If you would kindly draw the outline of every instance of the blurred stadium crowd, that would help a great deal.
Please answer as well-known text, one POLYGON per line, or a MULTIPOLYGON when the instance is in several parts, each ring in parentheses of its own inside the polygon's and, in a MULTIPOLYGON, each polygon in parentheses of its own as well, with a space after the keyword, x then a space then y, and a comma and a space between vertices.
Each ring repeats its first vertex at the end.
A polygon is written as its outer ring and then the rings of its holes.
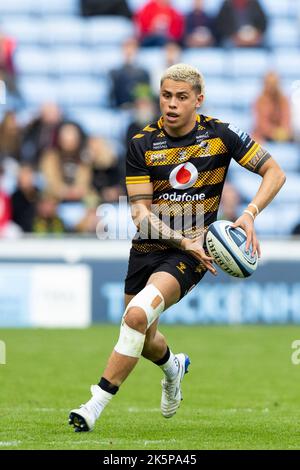
MULTIPOLYGON (((231 123, 250 133, 269 150, 286 171, 288 178, 285 189, 257 223, 258 234, 267 236, 296 234, 300 232, 300 0, 25 0, 10 0, 0 3, 0 77, 7 87, 1 87, 0 109, 0 237, 20 237, 27 233, 43 235, 69 233, 94 234, 98 221, 96 210, 100 203, 117 203, 119 195, 124 195, 124 161, 128 141, 139 129, 159 116, 158 102, 159 78, 166 67, 178 62, 186 62, 198 67, 206 79, 206 100, 201 112, 231 123)), ((221 210, 221 217, 235 219, 241 207, 254 195, 259 179, 233 164, 224 192, 221 210)))

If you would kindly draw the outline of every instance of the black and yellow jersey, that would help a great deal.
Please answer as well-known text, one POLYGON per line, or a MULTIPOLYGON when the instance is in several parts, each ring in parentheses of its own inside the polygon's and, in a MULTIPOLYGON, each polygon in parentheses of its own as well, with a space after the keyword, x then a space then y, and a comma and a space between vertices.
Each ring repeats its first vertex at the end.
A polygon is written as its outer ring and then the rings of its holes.
MULTIPOLYGON (((132 184, 153 182, 153 211, 164 220, 164 215, 170 216, 170 226, 187 237, 193 238, 200 235, 207 226, 216 220, 225 178, 232 158, 251 171, 257 172, 269 156, 248 134, 229 124, 204 115, 197 115, 194 129, 185 136, 175 138, 168 135, 163 126, 163 117, 156 122, 147 126, 139 133, 132 138, 129 147, 126 164, 126 184, 132 184), (182 223, 183 213, 189 223, 182 223)), ((132 245, 140 251, 145 252, 169 247, 161 240, 142 240, 135 237, 132 245)))

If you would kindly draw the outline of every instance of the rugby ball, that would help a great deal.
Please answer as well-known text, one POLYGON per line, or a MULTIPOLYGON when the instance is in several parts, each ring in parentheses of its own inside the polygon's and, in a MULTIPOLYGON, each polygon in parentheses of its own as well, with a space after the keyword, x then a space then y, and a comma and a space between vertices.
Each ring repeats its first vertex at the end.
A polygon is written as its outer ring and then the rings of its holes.
POLYGON ((258 262, 258 256, 256 252, 252 258, 251 253, 251 244, 250 247, 249 252, 246 252, 246 241, 247 237, 245 231, 239 227, 237 228, 231 228, 232 222, 223 220, 219 220, 211 224, 208 228, 206 239, 206 246, 211 257, 213 257, 217 265, 225 272, 234 277, 245 278, 250 276, 256 270, 258 262))

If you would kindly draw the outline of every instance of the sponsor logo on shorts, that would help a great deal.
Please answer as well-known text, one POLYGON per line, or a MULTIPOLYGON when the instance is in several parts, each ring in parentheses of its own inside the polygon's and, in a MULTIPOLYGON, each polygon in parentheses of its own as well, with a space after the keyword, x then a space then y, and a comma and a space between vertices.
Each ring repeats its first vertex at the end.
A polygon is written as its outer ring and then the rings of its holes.
POLYGON ((187 267, 185 263, 181 262, 175 267, 183 274, 185 274, 185 271, 187 267))

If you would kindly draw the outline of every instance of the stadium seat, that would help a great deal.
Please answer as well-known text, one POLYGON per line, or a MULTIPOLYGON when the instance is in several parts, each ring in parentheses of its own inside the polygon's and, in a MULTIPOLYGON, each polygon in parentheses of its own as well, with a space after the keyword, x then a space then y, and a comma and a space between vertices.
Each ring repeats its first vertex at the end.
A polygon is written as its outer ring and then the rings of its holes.
POLYGON ((241 79, 236 79, 234 83, 231 84, 234 94, 234 99, 233 108, 237 109, 241 109, 248 110, 248 112, 252 114, 252 107, 254 102, 262 90, 263 82, 259 79, 253 78, 249 80, 243 78, 241 79))
POLYGON ((70 230, 74 229, 75 226, 82 220, 85 215, 86 211, 85 205, 80 202, 67 202, 59 204, 57 211, 57 215, 61 218, 63 222, 65 227, 70 230))
POLYGON ((263 146, 274 158, 282 168, 286 171, 296 171, 296 172, 300 170, 300 150, 299 146, 294 143, 265 143, 263 146))
POLYGON ((193 6, 193 0, 173 0, 172 3, 173 7, 175 8, 182 13, 185 14, 192 10, 193 6))
POLYGON ((33 74, 42 75, 47 75, 53 73, 53 58, 51 52, 46 49, 42 47, 27 46, 25 47, 18 47, 15 54, 15 63, 17 71, 22 75, 35 75, 33 74))
POLYGON ((79 12, 79 7, 80 3, 79 0, 39 0, 39 2, 34 2, 39 4, 38 8, 42 14, 46 16, 53 15, 77 15, 79 12))
POLYGON ((103 108, 70 108, 68 111, 68 115, 76 120, 83 126, 86 131, 92 135, 97 135, 109 139, 117 139, 124 138, 125 131, 128 125, 129 119, 128 115, 122 112, 103 108))
POLYGON ((98 80, 86 77, 76 78, 72 77, 72 78, 61 79, 59 82, 58 97, 58 102, 63 106, 73 107, 80 106, 106 106, 108 103, 108 82, 105 80, 98 80))
POLYGON ((1 29, 7 34, 16 39, 18 45, 28 45, 26 44, 38 45, 41 39, 41 26, 40 22, 33 17, 28 15, 19 15, 1 16, 1 29))
POLYGON ((274 237, 274 235, 279 236, 285 236, 290 235, 293 229, 300 220, 299 213, 300 205, 296 203, 297 204, 289 204, 289 205, 277 203, 275 199, 263 212, 256 220, 255 223, 256 231, 258 236, 274 237))
POLYGON ((293 0, 260 0, 260 2, 266 14, 271 17, 276 17, 280 18, 285 17, 289 17, 289 16, 293 17, 295 13, 295 6, 296 2, 293 0))
POLYGON ((123 17, 115 16, 103 16, 92 18, 87 20, 85 32, 85 40, 88 45, 97 46, 104 45, 102 46, 111 45, 121 45, 124 40, 130 37, 134 36, 135 31, 134 30, 133 23, 128 19, 123 17))
POLYGON ((268 28, 267 35, 267 39, 268 45, 274 48, 281 47, 298 47, 300 44, 300 38, 299 23, 296 18, 294 19, 281 19, 272 20, 268 28))
POLYGON ((215 79, 211 78, 206 81, 205 90, 205 99, 207 107, 225 107, 232 108, 234 104, 235 98, 235 89, 232 85, 231 81, 224 79, 215 79))
POLYGON ((7 1, 1 1, 0 4, 0 14, 1 16, 7 14, 26 14, 35 13, 38 3, 40 3, 35 0, 26 0, 26 2, 23 1, 25 0, 11 0, 7 1))
POLYGON ((53 79, 41 77, 37 78, 29 78, 21 78, 19 81, 19 86, 20 92, 26 103, 26 105, 32 106, 36 106, 40 105, 46 101, 57 101, 58 89, 59 89, 57 81, 53 79))
POLYGON ((103 76, 107 77, 108 72, 113 69, 121 67, 123 61, 121 49, 118 47, 101 47, 99 48, 94 48, 91 52, 91 58, 92 62, 91 67, 91 72, 99 76, 103 76))
POLYGON ((229 76, 251 78, 255 77, 259 78, 263 76, 271 65, 270 60, 270 56, 266 50, 262 49, 236 49, 228 52, 228 56, 226 62, 226 66, 229 76))
POLYGON ((162 53, 162 49, 158 47, 148 47, 150 48, 146 48, 140 49, 138 54, 137 61, 140 66, 144 68, 150 73, 155 68, 162 68, 164 64, 164 57, 162 53))
POLYGON ((193 48, 185 51, 183 55, 183 61, 192 65, 198 68, 204 75, 204 77, 209 76, 221 76, 225 74, 225 66, 227 69, 227 63, 226 52, 221 49, 208 48, 202 49, 193 48))
POLYGON ((45 19, 42 24, 42 31, 41 40, 44 44, 48 45, 67 44, 74 45, 79 44, 83 41, 85 34, 85 22, 80 18, 65 16, 60 16, 56 18, 45 19))
POLYGON ((92 63, 91 56, 88 50, 84 47, 66 47, 58 47, 53 50, 53 62, 56 73, 63 75, 77 75, 90 74, 92 70, 92 63))
POLYGON ((299 49, 295 48, 294 49, 279 49, 275 50, 272 56, 272 60, 273 68, 278 71, 278 72, 282 78, 293 78, 299 80, 300 74, 300 58, 299 49))
POLYGON ((213 16, 215 16, 218 12, 223 2, 223 0, 204 0, 204 3, 205 11, 209 14, 213 16))
MULTIPOLYGON (((248 175, 247 172, 238 172, 234 171, 236 172, 231 172, 231 177, 233 182, 245 200, 248 201, 251 199, 256 192, 260 183, 261 179, 259 175, 253 174, 249 177, 249 173, 248 175)), ((287 172, 287 181, 279 193, 276 197, 276 203, 299 203, 300 199, 300 174, 293 173, 287 172)))
POLYGON ((252 128, 252 114, 247 111, 243 111, 241 110, 239 111, 228 108, 216 107, 212 110, 212 113, 208 113, 224 122, 229 123, 238 127, 243 131, 250 132, 252 128))

